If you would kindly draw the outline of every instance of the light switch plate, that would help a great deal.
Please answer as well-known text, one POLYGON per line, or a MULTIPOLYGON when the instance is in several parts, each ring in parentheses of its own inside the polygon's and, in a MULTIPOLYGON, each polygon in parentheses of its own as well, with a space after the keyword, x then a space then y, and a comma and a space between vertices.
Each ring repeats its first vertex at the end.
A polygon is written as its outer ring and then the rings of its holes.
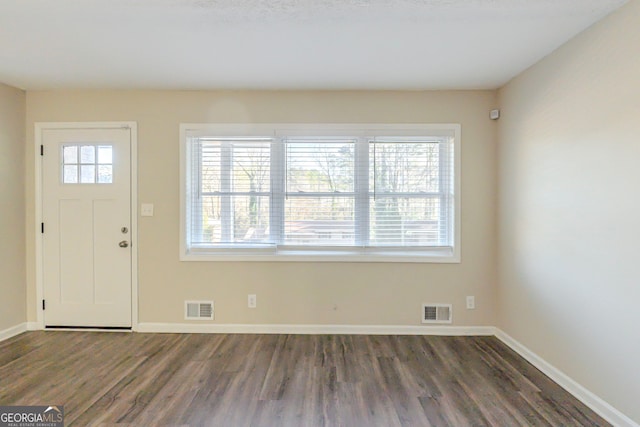
POLYGON ((154 214, 154 205, 152 204, 141 204, 141 216, 143 216, 152 217, 154 214))

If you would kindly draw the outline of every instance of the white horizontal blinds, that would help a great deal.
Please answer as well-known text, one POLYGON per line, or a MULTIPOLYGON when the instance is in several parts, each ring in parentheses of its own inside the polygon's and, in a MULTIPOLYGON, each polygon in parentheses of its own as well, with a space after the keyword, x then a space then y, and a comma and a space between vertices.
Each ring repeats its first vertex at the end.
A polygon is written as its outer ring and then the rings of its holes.
POLYGON ((262 254, 308 250, 313 251, 350 250, 354 253, 402 253, 438 250, 454 251, 455 234, 454 151, 457 135, 452 127, 428 129, 408 128, 337 129, 327 128, 258 129, 246 126, 238 129, 221 126, 219 137, 203 131, 187 134, 186 193, 187 247, 194 252, 256 251, 262 254))
POLYGON ((283 244, 295 246, 355 246, 356 231, 355 226, 355 160, 356 138, 343 138, 318 137, 314 138, 284 138, 285 156, 285 196, 283 218, 284 223, 283 244))
POLYGON ((386 137, 372 139, 369 144, 369 245, 375 247, 433 247, 452 246, 453 175, 452 170, 453 161, 450 146, 450 138, 408 137, 386 137))
POLYGON ((192 200, 191 207, 191 216, 192 226, 191 245, 254 246, 273 244, 270 232, 271 168, 271 138, 193 138, 192 159, 196 159, 197 164, 192 166, 191 187, 192 200))
POLYGON ((440 171, 441 215, 439 227, 441 246, 454 247, 455 235, 455 188, 454 157, 454 137, 448 137, 441 140, 439 145, 440 153, 440 171))

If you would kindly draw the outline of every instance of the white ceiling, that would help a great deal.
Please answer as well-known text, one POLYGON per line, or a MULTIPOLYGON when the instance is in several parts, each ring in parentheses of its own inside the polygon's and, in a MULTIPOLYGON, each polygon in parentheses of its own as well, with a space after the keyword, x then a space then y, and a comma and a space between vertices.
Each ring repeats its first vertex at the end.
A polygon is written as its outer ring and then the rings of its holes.
POLYGON ((242 89, 474 89, 499 87, 581 31, 623 4, 627 0, 0 0, 0 81, 27 90, 66 88, 242 89))

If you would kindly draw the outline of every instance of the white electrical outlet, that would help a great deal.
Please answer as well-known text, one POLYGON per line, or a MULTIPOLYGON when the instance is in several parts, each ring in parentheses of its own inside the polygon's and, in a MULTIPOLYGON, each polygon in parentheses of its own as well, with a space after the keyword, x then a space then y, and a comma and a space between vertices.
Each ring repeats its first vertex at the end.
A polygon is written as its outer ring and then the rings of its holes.
POLYGON ((466 308, 469 309, 475 309, 475 297, 473 296, 467 296, 466 299, 466 308))
POLYGON ((249 294, 248 297, 248 307, 251 308, 256 308, 257 306, 257 298, 256 294, 249 294))

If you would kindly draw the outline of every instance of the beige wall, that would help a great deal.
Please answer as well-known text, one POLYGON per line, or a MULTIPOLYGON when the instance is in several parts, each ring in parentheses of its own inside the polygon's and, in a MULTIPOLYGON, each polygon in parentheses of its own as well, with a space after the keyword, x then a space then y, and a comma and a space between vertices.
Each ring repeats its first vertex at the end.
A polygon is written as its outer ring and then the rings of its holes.
MULTIPOLYGON (((454 304, 454 325, 493 325, 495 321, 495 152, 496 124, 488 119, 488 111, 496 105, 496 91, 426 92, 204 92, 104 91, 34 92, 27 93, 27 159, 33 159, 34 122, 43 121, 137 121, 139 128, 139 203, 155 203, 155 216, 139 218, 139 281, 141 322, 183 322, 183 300, 188 299, 214 299, 216 303, 216 323, 399 325, 419 325, 421 302, 449 302, 454 304), (462 264, 334 263, 247 263, 179 262, 179 122, 457 122, 462 124, 462 264), (464 309, 465 295, 476 295, 477 310, 469 311, 464 309), (251 310, 246 307, 247 293, 257 293, 259 308, 251 310)), ((29 320, 35 320, 34 229, 27 226, 28 264, 29 320)), ((27 164, 27 224, 34 224, 34 165, 30 160, 27 164)))
POLYGON ((640 1, 633 0, 617 12, 579 36, 514 80, 498 92, 502 113, 499 135, 499 220, 500 228, 499 251, 500 281, 498 305, 500 309, 499 324, 502 329, 553 365, 639 423, 640 369, 640 309, 640 125, 640 1))
POLYGON ((24 130, 25 114, 25 92, 0 83, 0 297, 0 331, 22 324, 27 321, 26 310, 25 241, 24 172, 24 152, 25 134, 24 130))

